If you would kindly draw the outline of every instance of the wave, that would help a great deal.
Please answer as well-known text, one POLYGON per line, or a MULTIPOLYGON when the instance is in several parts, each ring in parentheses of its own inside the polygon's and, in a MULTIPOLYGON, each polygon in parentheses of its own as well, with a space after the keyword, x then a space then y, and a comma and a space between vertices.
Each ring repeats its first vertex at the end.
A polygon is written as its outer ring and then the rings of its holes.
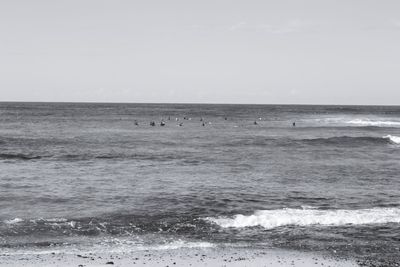
POLYGON ((214 226, 196 217, 190 216, 186 217, 178 216, 158 216, 114 214, 96 217, 76 218, 18 218, 0 221, 0 236, 29 236, 39 234, 42 236, 54 236, 58 235, 65 236, 95 236, 111 234, 114 235, 125 235, 149 233, 171 233, 182 234, 198 232, 207 232, 214 226))
POLYGON ((171 250, 183 248, 208 248, 215 247, 215 245, 211 243, 207 242, 192 242, 180 240, 176 240, 169 243, 152 246, 148 246, 141 248, 144 250, 171 250))
POLYGON ((368 126, 387 127, 400 127, 400 121, 394 121, 380 120, 362 119, 354 119, 346 122, 348 124, 350 124, 362 126, 368 126))
POLYGON ((93 239, 94 243, 71 246, 64 246, 69 243, 62 242, 58 243, 48 242, 25 243, 22 250, 17 246, 9 246, 6 250, 2 251, 4 255, 37 255, 54 254, 58 253, 79 255, 97 253, 120 253, 146 251, 155 251, 176 250, 189 248, 190 249, 204 249, 217 247, 217 245, 213 243, 202 241, 194 241, 178 239, 172 240, 158 239, 154 240, 154 237, 148 237, 148 241, 144 235, 143 237, 136 236, 134 240, 130 239, 113 237, 112 238, 102 237, 98 239, 93 239), (34 248, 38 247, 42 248, 39 250, 34 248))
POLYGON ((385 144, 389 141, 385 139, 380 137, 362 136, 355 137, 349 136, 338 136, 336 137, 319 138, 309 139, 303 139, 299 140, 308 143, 316 144, 321 145, 319 144, 336 145, 351 145, 362 144, 360 145, 367 144, 385 144))
POLYGON ((387 139, 391 142, 395 144, 400 144, 400 137, 396 136, 389 135, 385 136, 382 138, 387 139))
POLYGON ((9 225, 19 223, 24 221, 23 219, 19 218, 15 218, 10 220, 5 220, 4 223, 7 224, 11 224, 9 225))
POLYGON ((238 214, 230 218, 225 217, 213 218, 206 218, 206 220, 214 223, 223 228, 235 228, 254 227, 258 226, 268 229, 291 225, 300 226, 323 225, 328 226, 357 225, 395 223, 400 223, 400 208, 379 208, 352 210, 327 210, 305 209, 294 209, 284 208, 286 209, 272 210, 260 210, 251 215, 246 215, 238 214))
POLYGON ((332 137, 322 138, 306 139, 302 139, 299 141, 311 144, 324 145, 344 145, 349 146, 354 145, 358 145, 381 144, 400 144, 400 137, 389 135, 381 137, 363 136, 344 136, 332 137))
POLYGON ((271 146, 276 145, 280 146, 307 145, 314 145, 349 146, 365 146, 373 144, 379 145, 390 144, 400 144, 400 137, 388 135, 383 137, 365 136, 341 136, 325 137, 315 138, 295 139, 283 138, 279 137, 275 138, 263 138, 257 137, 252 140, 250 139, 237 140, 224 144, 227 146, 231 146, 235 147, 242 146, 254 146, 258 147, 263 146, 271 146))
MULTIPOLYGON (((208 158, 195 156, 191 153, 123 153, 114 153, 94 151, 82 151, 82 153, 70 154, 41 154, 37 152, 13 153, 0 153, 0 160, 37 160, 76 161, 105 160, 127 160, 150 161, 159 161, 163 162, 174 161, 180 161, 185 164, 192 165, 198 165, 209 160, 208 158)), ((366 136, 339 136, 303 139, 293 139, 280 137, 268 138, 258 136, 253 138, 248 138, 240 140, 235 140, 222 144, 225 146, 237 147, 244 146, 284 146, 301 145, 305 144, 310 145, 352 146, 364 146, 374 144, 380 145, 387 144, 400 144, 400 136, 387 135, 382 137, 366 136)))
POLYGON ((19 153, 1 153, 0 155, 0 159, 8 160, 9 159, 26 160, 28 160, 41 159, 42 157, 38 155, 25 154, 19 153))
POLYGON ((384 118, 375 119, 365 118, 359 118, 339 117, 334 117, 330 118, 320 118, 313 120, 319 123, 322 122, 322 123, 326 123, 332 125, 346 125, 364 127, 400 127, 400 121, 394 120, 388 120, 384 118))
POLYGON ((295 139, 280 137, 279 136, 274 138, 270 137, 267 138, 258 136, 253 138, 249 138, 241 140, 236 140, 223 144, 226 146, 236 147, 241 146, 269 146, 273 145, 284 146, 300 145, 304 144, 313 145, 344 145, 348 146, 355 145, 383 144, 388 144, 393 143, 398 144, 400 140, 400 137, 388 135, 383 137, 375 136, 337 136, 327 137, 313 138, 295 139))

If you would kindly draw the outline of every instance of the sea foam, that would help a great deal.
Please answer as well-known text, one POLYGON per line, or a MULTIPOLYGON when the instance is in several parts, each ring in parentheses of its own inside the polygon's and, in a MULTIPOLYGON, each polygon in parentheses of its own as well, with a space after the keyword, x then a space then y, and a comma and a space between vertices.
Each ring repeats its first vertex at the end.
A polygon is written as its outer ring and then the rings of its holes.
POLYGON ((7 224, 14 224, 19 223, 24 221, 23 219, 19 218, 15 218, 10 220, 5 220, 4 223, 7 224))
POLYGON ((352 210, 328 210, 306 209, 294 209, 284 208, 286 209, 270 210, 260 210, 251 215, 246 215, 238 214, 230 218, 226 217, 208 218, 206 220, 210 221, 224 228, 239 228, 260 226, 265 228, 270 229, 282 226, 293 225, 301 226, 318 225, 334 226, 349 225, 374 224, 395 223, 400 223, 400 208, 379 208, 352 210))

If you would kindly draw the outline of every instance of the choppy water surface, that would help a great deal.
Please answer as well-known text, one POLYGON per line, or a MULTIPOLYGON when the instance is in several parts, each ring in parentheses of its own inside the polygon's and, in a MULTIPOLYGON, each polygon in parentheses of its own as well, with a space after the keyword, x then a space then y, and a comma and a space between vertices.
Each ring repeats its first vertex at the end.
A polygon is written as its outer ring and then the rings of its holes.
POLYGON ((185 246, 217 246, 224 245, 289 248, 303 250, 314 250, 365 258, 398 260, 400 245, 400 107, 320 106, 197 105, 0 103, 0 250, 7 251, 86 248, 127 250, 157 248, 177 248, 185 246), (155 121, 157 126, 150 126, 150 121, 155 121), (162 119, 167 125, 159 126, 162 119))

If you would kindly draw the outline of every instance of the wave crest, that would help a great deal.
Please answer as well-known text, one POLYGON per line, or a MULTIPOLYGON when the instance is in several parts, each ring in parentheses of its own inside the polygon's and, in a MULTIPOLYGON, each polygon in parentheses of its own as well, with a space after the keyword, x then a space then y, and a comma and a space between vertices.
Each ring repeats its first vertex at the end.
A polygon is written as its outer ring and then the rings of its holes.
POLYGON ((395 144, 400 144, 400 137, 396 136, 389 135, 382 137, 385 139, 389 139, 389 141, 395 144))
POLYGON ((400 122, 398 121, 377 120, 376 120, 366 119, 354 119, 346 122, 349 124, 364 126, 368 126, 385 127, 400 127, 400 122))
POLYGON ((18 160, 28 160, 41 159, 42 157, 37 155, 33 155, 17 153, 16 154, 10 153, 1 153, 0 155, 0 159, 7 160, 13 160, 11 159, 18 160))
POLYGON ((247 215, 238 214, 230 218, 225 217, 213 218, 207 218, 206 220, 213 222, 223 228, 239 228, 260 226, 267 229, 271 229, 282 226, 293 225, 301 226, 320 225, 333 226, 350 225, 371 224, 400 223, 400 208, 379 208, 352 210, 327 210, 305 209, 294 209, 284 208, 286 209, 272 210, 260 210, 251 215, 247 215))
POLYGON ((388 143, 388 139, 387 141, 384 136, 382 139, 381 137, 363 136, 336 136, 332 137, 323 138, 305 139, 300 140, 310 144, 323 145, 358 145, 379 144, 384 144, 388 143))

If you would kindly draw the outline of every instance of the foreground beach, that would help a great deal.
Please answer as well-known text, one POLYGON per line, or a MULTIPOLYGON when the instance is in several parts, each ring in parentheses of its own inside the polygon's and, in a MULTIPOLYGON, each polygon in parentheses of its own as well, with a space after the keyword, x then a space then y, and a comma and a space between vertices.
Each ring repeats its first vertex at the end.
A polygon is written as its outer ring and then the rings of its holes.
POLYGON ((293 266, 305 267, 310 266, 314 266, 349 267, 358 266, 355 261, 348 259, 334 259, 323 255, 319 255, 311 253, 279 250, 240 249, 230 248, 189 248, 185 249, 177 249, 155 250, 113 253, 95 253, 89 252, 75 253, 54 251, 21 253, 16 253, 0 254, 0 266, 165 266, 270 266, 274 267, 293 266))

